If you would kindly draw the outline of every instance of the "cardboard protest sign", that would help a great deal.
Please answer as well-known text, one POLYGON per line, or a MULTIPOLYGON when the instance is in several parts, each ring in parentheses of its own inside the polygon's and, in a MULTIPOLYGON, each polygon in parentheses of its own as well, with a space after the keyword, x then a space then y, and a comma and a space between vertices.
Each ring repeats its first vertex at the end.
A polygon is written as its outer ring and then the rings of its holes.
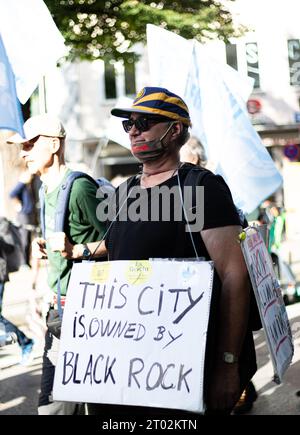
POLYGON ((158 261, 120 261, 93 263, 87 262, 74 264, 68 290, 64 312, 59 357, 55 373, 54 392, 54 400, 134 405, 179 409, 200 412, 204 412, 203 393, 203 378, 206 341, 213 281, 213 262, 181 261, 158 261))
POLYGON ((240 242, 249 273, 256 298, 263 327, 265 332, 274 370, 274 382, 281 383, 284 374, 292 360, 294 350, 290 326, 280 287, 273 268, 272 261, 266 246, 258 229, 254 227, 249 227, 244 232, 244 239, 240 242))

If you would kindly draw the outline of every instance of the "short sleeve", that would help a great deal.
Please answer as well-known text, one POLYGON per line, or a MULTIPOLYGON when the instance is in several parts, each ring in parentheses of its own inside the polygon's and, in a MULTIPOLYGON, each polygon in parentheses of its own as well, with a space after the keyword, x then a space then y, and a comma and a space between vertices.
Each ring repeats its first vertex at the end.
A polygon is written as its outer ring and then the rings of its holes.
POLYGON ((78 214, 78 219, 83 223, 85 223, 90 226, 90 225, 98 231, 101 236, 104 234, 106 225, 106 218, 101 216, 101 219, 98 212, 97 215, 97 207, 101 201, 97 197, 97 185, 86 178, 82 177, 75 180, 72 187, 69 205, 70 211, 74 214, 78 214))
POLYGON ((204 223, 203 230, 219 227, 234 225, 240 225, 239 217, 228 186, 221 176, 208 173, 203 179, 202 184, 204 187, 204 223))

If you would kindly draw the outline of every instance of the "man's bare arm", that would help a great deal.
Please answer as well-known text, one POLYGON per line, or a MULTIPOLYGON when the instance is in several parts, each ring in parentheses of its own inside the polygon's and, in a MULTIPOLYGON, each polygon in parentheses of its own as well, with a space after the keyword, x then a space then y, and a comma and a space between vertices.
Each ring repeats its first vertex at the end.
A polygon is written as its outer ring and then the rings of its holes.
POLYGON ((238 364, 228 364, 222 360, 224 352, 229 352, 239 357, 241 350, 247 327, 249 312, 250 289, 247 270, 239 242, 238 236, 241 230, 240 226, 227 226, 203 231, 201 235, 211 258, 214 262, 215 268, 220 278, 222 285, 218 315, 219 330, 219 334, 217 338, 217 358, 214 369, 214 381, 210 396, 210 407, 218 409, 223 408, 229 408, 235 404, 239 397, 240 391, 240 384, 238 370, 238 364))

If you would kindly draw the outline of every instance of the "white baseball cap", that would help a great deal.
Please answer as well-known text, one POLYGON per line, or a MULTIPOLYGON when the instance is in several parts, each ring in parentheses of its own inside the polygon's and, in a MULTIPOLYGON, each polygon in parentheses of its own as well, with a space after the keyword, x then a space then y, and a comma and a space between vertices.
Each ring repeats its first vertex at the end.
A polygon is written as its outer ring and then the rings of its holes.
POLYGON ((23 126, 25 137, 20 136, 18 133, 15 134, 7 140, 7 143, 12 144, 21 144, 29 141, 38 136, 43 136, 63 138, 67 135, 66 134, 64 127, 61 122, 58 118, 52 115, 46 114, 41 115, 33 116, 26 121, 23 126))

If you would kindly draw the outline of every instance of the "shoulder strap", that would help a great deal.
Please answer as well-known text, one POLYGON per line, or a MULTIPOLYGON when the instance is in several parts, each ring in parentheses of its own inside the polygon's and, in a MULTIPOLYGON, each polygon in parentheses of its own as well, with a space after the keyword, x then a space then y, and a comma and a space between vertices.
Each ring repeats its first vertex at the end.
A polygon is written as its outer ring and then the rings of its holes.
MULTIPOLYGON (((83 177, 88 179, 95 184, 98 185, 96 181, 91 177, 87 174, 79 171, 72 171, 67 177, 64 183, 60 187, 58 195, 54 227, 55 231, 64 231, 65 221, 67 211, 69 202, 70 194, 73 183, 75 179, 83 177)), ((41 229, 43 238, 45 238, 45 187, 43 183, 39 190, 40 212, 40 217, 41 229)))
POLYGON ((77 171, 72 171, 67 177, 65 181, 61 185, 58 195, 56 210, 55 215, 54 230, 57 232, 64 231, 66 218, 72 186, 74 181, 79 178, 86 178, 96 185, 98 186, 97 182, 93 178, 87 174, 83 172, 77 171))
POLYGON ((39 194, 40 212, 40 221, 42 236, 45 240, 45 189, 44 184, 42 184, 39 189, 39 194))
POLYGON ((210 173, 212 173, 210 171, 204 168, 190 164, 186 164, 186 167, 181 168, 184 169, 188 171, 184 181, 184 186, 199 186, 202 184, 204 177, 210 173))
POLYGON ((183 182, 183 192, 185 191, 185 187, 191 187, 192 197, 192 206, 196 205, 196 191, 197 193, 196 187, 202 185, 204 179, 207 175, 211 173, 210 171, 204 168, 191 164, 185 164, 182 170, 187 172, 183 182))
MULTIPOLYGON (((115 192, 115 188, 111 183, 111 182, 104 177, 100 177, 95 180, 97 184, 98 188, 102 194, 105 199, 110 199, 110 198, 115 192)), ((97 192, 97 198, 99 197, 98 190, 97 192)))
MULTIPOLYGON (((64 231, 65 225, 66 216, 68 208, 71 191, 72 186, 74 181, 79 178, 85 178, 92 182, 98 187, 104 187, 104 193, 109 194, 113 192, 114 188, 110 182, 103 177, 96 180, 92 177, 84 172, 78 171, 72 171, 61 186, 58 195, 54 227, 55 231, 64 231)), ((43 238, 45 238, 45 188, 43 184, 42 184, 39 190, 40 212, 40 217, 41 229, 43 238)))

